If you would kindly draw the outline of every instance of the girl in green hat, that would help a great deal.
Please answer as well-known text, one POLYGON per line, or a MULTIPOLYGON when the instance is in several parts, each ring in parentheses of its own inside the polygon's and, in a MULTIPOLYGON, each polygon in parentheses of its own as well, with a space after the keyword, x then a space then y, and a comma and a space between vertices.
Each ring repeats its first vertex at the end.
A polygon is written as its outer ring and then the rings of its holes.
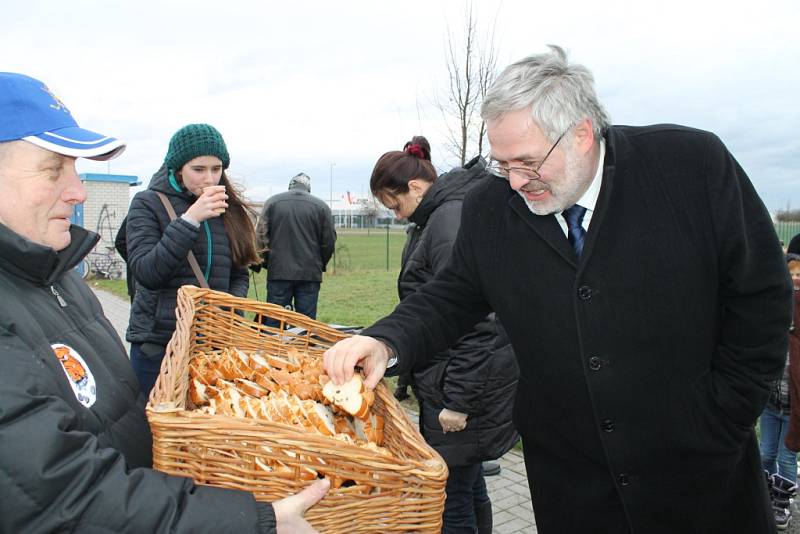
POLYGON ((127 226, 128 262, 137 283, 126 338, 131 344, 131 363, 145 393, 149 394, 158 375, 166 346, 175 328, 175 311, 178 288, 184 284, 203 285, 244 298, 248 291, 248 266, 259 261, 250 209, 225 174, 230 158, 223 138, 215 128, 206 124, 190 124, 180 129, 172 136, 164 163, 151 179, 148 189, 137 194, 133 199, 129 210, 127 226), (199 266, 199 273, 194 272, 187 257, 191 250, 199 266), (162 199, 166 200, 175 212, 175 219, 170 216, 162 199))

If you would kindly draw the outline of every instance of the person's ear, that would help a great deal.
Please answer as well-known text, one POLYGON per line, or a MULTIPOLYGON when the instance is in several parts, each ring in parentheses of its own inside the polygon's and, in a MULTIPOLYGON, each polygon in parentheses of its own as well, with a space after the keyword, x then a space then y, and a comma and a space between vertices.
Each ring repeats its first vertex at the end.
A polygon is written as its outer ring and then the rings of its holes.
POLYGON ((409 191, 412 197, 421 197, 427 190, 429 183, 419 178, 415 178, 408 181, 409 191))
POLYGON ((589 118, 585 118, 576 124, 576 125, 573 129, 574 140, 575 139, 574 145, 581 155, 589 152, 593 146, 595 139, 592 120, 589 118))

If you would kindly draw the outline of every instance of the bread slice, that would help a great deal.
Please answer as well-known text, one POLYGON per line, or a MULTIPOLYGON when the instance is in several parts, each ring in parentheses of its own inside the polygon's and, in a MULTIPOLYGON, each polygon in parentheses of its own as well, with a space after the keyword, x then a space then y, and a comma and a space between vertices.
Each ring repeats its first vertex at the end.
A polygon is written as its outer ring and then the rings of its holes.
POLYGON ((264 386, 250 380, 240 378, 235 380, 236 387, 241 394, 257 398, 260 398, 269 394, 271 391, 264 386))
POLYGON ((354 419, 354 425, 357 438, 374 443, 380 446, 383 442, 384 419, 382 417, 375 414, 371 414, 367 420, 357 419, 359 418, 354 419))
POLYGON ((363 419, 367 417, 369 409, 374 400, 374 393, 366 388, 360 375, 354 374, 352 378, 346 383, 339 385, 335 385, 332 381, 328 380, 324 385, 322 391, 323 396, 331 403, 350 414, 363 419))
POLYGON ((208 399, 207 386, 202 381, 197 378, 193 378, 189 385, 189 391, 190 399, 195 406, 201 406, 208 403, 208 399))
POLYGON ((254 353, 250 355, 249 364, 250 368, 254 370, 256 373, 261 374, 267 373, 271 368, 267 361, 262 354, 258 353, 254 353))
POLYGON ((270 366, 278 369, 282 369, 290 372, 294 372, 299 370, 300 368, 299 364, 290 360, 287 358, 283 358, 279 356, 273 355, 266 355, 265 357, 270 366))

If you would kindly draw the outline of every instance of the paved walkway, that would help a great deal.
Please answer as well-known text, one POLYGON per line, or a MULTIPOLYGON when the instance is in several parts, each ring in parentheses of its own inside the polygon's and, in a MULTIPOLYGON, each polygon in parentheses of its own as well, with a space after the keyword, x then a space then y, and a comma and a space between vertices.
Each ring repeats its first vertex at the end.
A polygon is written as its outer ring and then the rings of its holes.
MULTIPOLYGON (((485 478, 492 503, 494 524, 493 533, 498 534, 537 533, 534 521, 530 497, 522 454, 513 449, 498 461, 502 468, 500 475, 485 478)), ((95 293, 102 304, 105 314, 114 326, 124 342, 130 311, 130 302, 107 292, 95 288, 95 293)), ((126 341, 125 346, 129 349, 129 345, 126 341)))

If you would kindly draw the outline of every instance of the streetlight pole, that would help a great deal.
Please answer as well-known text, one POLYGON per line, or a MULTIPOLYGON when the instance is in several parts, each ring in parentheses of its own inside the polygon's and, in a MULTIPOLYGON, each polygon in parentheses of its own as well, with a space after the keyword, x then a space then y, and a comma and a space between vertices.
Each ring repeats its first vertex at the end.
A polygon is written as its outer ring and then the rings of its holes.
MULTIPOLYGON (((333 168, 335 165, 335 163, 330 163, 330 205, 332 216, 334 219, 334 229, 336 225, 335 222, 335 218, 333 215, 333 168)), ((334 274, 336 271, 336 246, 334 242, 333 259, 333 268, 332 270, 334 274)))
POLYGON ((332 211, 333 209, 333 168, 335 165, 335 163, 331 163, 330 166, 330 205, 332 211))

